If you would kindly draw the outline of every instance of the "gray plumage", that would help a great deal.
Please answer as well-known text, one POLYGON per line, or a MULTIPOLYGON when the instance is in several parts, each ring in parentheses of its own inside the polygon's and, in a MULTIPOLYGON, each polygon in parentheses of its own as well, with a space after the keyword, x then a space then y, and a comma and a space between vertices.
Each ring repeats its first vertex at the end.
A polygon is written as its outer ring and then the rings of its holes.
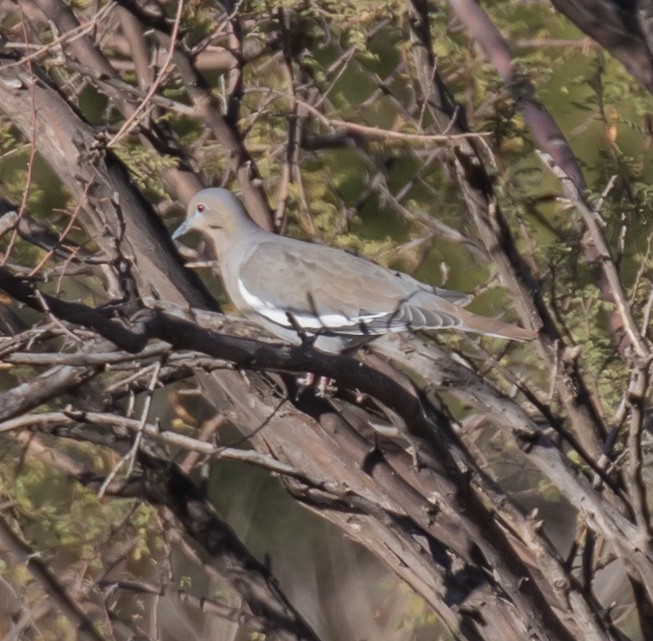
POLYGON ((293 324, 298 324, 307 334, 316 336, 315 346, 324 351, 337 352, 385 333, 424 329, 435 330, 449 328, 517 340, 528 340, 534 337, 533 332, 469 312, 461 307, 470 300, 467 295, 426 285, 403 273, 389 270, 364 259, 334 248, 279 236, 258 227, 247 214, 239 200, 229 190, 213 188, 199 191, 189 202, 187 220, 174 232, 174 239, 193 229, 202 233, 217 257, 225 290, 236 307, 280 338, 297 344, 301 341, 293 324))

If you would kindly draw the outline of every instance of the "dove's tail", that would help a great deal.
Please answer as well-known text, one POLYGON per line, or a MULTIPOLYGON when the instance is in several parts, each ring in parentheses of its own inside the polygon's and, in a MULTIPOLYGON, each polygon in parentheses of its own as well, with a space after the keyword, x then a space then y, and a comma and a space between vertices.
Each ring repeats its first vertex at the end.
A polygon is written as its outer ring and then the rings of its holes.
POLYGON ((459 330, 512 340, 525 341, 533 340, 537 335, 536 331, 526 329, 505 323, 496 319, 475 314, 466 310, 460 309, 458 312, 458 317, 461 323, 457 328, 459 330))

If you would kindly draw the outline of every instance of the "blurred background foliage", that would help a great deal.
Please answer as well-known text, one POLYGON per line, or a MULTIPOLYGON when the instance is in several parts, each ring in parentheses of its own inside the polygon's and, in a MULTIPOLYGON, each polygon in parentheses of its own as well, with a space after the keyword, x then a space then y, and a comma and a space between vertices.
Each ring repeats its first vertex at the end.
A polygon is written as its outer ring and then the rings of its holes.
MULTIPOLYGON (((434 124, 417 91, 404 1, 347 1, 250 0, 237 4, 245 47, 258 50, 245 66, 237 121, 273 209, 278 205, 290 123, 299 128, 297 162, 280 225, 284 233, 348 249, 437 285, 478 294, 472 310, 515 320, 452 178, 446 145, 352 135, 341 145, 343 126, 327 127, 306 105, 340 121, 400 132, 426 133, 434 124), (267 43, 278 37, 280 9, 287 22, 292 63, 267 43), (465 242, 444 236, 436 222, 455 230, 465 242)), ((505 0, 482 5, 511 44, 522 71, 535 84, 536 96, 555 118, 582 164, 594 203, 604 196, 599 215, 638 319, 651 291, 651 198, 653 167, 649 161, 653 132, 650 95, 615 61, 542 0, 505 0)), ((538 158, 533 141, 509 92, 444 3, 434 3, 430 17, 439 71, 475 132, 482 132, 504 212, 547 297, 582 350, 582 366, 607 416, 616 412, 628 374, 603 321, 606 306, 596 287, 596 269, 579 260, 579 218, 558 196, 558 184, 538 158)), ((270 475, 239 463, 214 463, 209 477, 210 494, 218 509, 259 557, 266 555, 289 595, 327 639, 431 639, 442 631, 428 608, 367 552, 343 538, 340 530, 296 507, 270 475)), ((77 577, 76 589, 101 576, 130 575, 165 580, 237 602, 234 594, 214 577, 206 583, 201 567, 168 532, 160 512, 136 502, 104 498, 70 481, 43 457, 24 455, 24 441, 5 445, 0 462, 0 500, 25 539, 64 576, 77 577)), ((20 203, 27 183, 29 213, 61 232, 77 207, 44 158, 37 157, 28 180, 29 141, 21 138, 8 116, 0 119, 0 188, 5 199, 20 203)), ((170 133, 207 185, 233 184, 227 153, 202 124, 188 113, 189 97, 174 71, 156 93, 166 99, 153 117, 170 133)), ((560 545, 566 545, 573 520, 553 489, 539 486, 521 463, 506 463, 510 446, 493 431, 485 430, 477 436, 501 481, 526 505, 537 505, 556 517, 546 525, 560 545)), ((114 149, 139 187, 172 230, 183 216, 160 177, 163 168, 179 166, 179 156, 147 150, 133 134, 114 149)), ((97 131, 114 130, 125 120, 98 85, 65 61, 55 47, 38 59, 97 131)), ((185 3, 180 33, 186 46, 223 47, 224 17, 217 3, 195 0, 185 3)), ((199 622, 172 602, 158 608, 167 640, 183 636, 246 639, 227 623, 199 622)), ((47 44, 58 36, 51 27, 5 2, 0 28, 8 52, 25 40, 47 44)), ((179 387, 156 392, 154 408, 161 422, 191 432, 212 412, 198 400, 182 401, 198 423, 190 427, 188 411, 180 420, 179 387)), ((111 11, 93 35, 126 83, 136 86, 136 76, 114 15, 111 11)), ((20 594, 36 605, 43 599, 22 566, 0 565, 0 608, 7 617, 20 594)), ((105 475, 116 464, 116 455, 90 444, 59 444, 58 455, 105 475)), ((107 302, 106 291, 86 279, 52 274, 50 289, 95 305, 107 302)), ((548 375, 527 349, 511 346, 499 363, 546 388, 548 375)), ((154 596, 106 596, 115 616, 145 627, 154 596)), ((74 639, 69 623, 53 610, 26 638, 74 639)), ((5 260, 28 271, 45 253, 19 238, 5 260)), ((219 102, 227 109, 229 73, 208 64, 201 71, 219 102)), ((31 367, 1 368, 0 387, 6 389, 33 376, 31 367)), ((79 20, 88 20, 105 2, 72 2, 79 20)), ((74 224, 69 236, 93 252, 95 240, 74 224)), ((468 349, 467 338, 441 336, 454 349, 468 349)), ((622 624, 633 639, 638 635, 625 606, 622 624)), ((227 430, 220 438, 224 444, 239 440, 237 432, 227 430)), ((64 261, 52 256, 42 273, 64 261)), ((173 17, 176 2, 160 5, 173 17)), ((199 272, 214 284, 210 269, 199 272)))

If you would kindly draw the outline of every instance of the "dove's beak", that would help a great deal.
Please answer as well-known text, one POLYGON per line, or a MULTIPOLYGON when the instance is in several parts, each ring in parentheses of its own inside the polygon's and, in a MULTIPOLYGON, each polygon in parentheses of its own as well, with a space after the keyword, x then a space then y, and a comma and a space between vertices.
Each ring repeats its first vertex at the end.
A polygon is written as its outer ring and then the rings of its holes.
POLYGON ((186 234, 192 227, 192 219, 187 219, 176 229, 172 235, 172 239, 177 239, 182 236, 186 234))
POLYGON ((202 217, 202 214, 197 210, 195 210, 174 232, 172 235, 172 239, 176 239, 182 236, 193 229, 195 220, 202 217))

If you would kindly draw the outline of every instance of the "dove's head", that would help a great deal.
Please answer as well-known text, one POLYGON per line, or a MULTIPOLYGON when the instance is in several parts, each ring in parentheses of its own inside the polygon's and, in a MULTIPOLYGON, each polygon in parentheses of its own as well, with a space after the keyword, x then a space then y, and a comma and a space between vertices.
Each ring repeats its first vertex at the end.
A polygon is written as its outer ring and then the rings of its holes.
POLYGON ((193 230, 200 232, 213 244, 216 250, 220 252, 222 243, 232 243, 248 232, 258 228, 248 215, 238 198, 230 190, 219 188, 208 188, 198 192, 193 196, 188 205, 186 219, 173 234, 171 238, 176 239, 193 230))

